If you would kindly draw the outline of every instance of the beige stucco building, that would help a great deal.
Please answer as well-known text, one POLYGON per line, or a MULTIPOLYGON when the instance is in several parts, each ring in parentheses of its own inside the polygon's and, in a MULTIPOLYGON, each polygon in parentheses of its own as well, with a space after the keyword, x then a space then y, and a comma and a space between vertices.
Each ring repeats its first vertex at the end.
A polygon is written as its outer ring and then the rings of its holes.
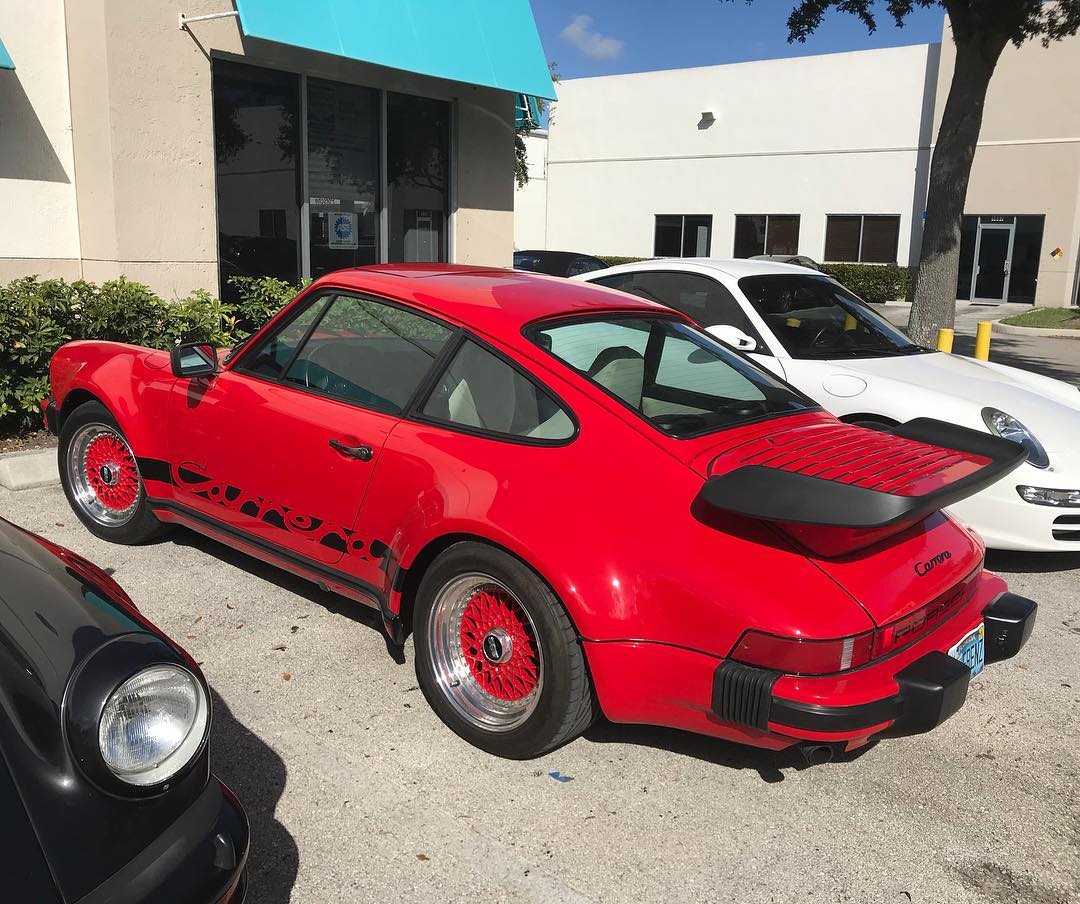
MULTIPOLYGON (((509 266, 512 254, 514 94, 525 85, 491 84, 496 76, 477 84, 251 36, 229 0, 39 0, 0 5, 0 37, 16 67, 0 74, 0 282, 28 273, 100 281, 123 274, 173 298, 196 288, 228 293, 228 276, 267 272, 293 280, 345 266, 388 260, 441 260, 509 266)), ((505 0, 516 8, 542 65, 543 79, 548 75, 526 0, 505 0)), ((383 22, 391 39, 407 40, 410 29, 383 22)))
MULTIPOLYGON (((988 92, 979 142, 971 173, 961 249, 960 297, 975 297, 1004 290, 1006 297, 1016 294, 1015 280, 1031 273, 1036 282, 1035 303, 1046 306, 1078 304, 1080 256, 1080 102, 1063 87, 1080 85, 1080 40, 1079 36, 1044 46, 1037 40, 1017 48, 1009 44, 1002 55, 988 92)), ((956 54, 946 20, 937 82, 933 134, 937 134, 956 54)))

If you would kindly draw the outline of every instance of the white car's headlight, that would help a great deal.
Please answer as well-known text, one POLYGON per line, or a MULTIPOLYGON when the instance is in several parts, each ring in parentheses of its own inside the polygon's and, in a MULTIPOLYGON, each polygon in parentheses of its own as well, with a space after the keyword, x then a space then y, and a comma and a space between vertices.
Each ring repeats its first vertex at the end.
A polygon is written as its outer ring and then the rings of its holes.
POLYGON ((108 698, 99 723, 98 740, 101 756, 108 769, 123 782, 138 786, 156 785, 166 781, 183 769, 201 748, 209 723, 209 704, 201 683, 187 670, 177 665, 161 664, 144 669, 120 685, 108 698))
POLYGON ((1045 469, 1049 464, 1048 456, 1044 448, 1034 435, 1017 419, 1006 413, 994 408, 988 407, 982 410, 982 418, 987 428, 993 433, 1000 437, 1021 444, 1028 451, 1028 462, 1036 468, 1045 469))

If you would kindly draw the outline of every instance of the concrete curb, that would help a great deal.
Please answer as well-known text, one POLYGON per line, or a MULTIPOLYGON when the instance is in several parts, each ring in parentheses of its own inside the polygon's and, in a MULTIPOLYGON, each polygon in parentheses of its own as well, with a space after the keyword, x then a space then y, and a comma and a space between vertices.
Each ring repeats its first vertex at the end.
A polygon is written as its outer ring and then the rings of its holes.
POLYGON ((1080 339, 1080 329, 1061 329, 1028 327, 1005 324, 996 320, 993 325, 993 331, 1013 335, 1022 335, 1036 337, 1080 339))
POLYGON ((0 485, 10 490, 22 490, 59 484, 56 448, 0 454, 0 485))

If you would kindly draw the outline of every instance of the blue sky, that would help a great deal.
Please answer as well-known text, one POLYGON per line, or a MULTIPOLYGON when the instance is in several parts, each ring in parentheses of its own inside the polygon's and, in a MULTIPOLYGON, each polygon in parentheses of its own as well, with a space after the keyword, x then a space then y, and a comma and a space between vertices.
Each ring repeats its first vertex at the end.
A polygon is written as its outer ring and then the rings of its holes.
POLYGON ((796 0, 756 0, 751 4, 738 0, 530 0, 548 59, 557 63, 562 78, 568 78, 684 67, 940 41, 944 10, 939 6, 913 11, 903 29, 896 28, 884 10, 884 3, 878 2, 878 30, 869 36, 864 25, 852 15, 829 11, 820 29, 803 44, 787 44, 786 20, 796 0))

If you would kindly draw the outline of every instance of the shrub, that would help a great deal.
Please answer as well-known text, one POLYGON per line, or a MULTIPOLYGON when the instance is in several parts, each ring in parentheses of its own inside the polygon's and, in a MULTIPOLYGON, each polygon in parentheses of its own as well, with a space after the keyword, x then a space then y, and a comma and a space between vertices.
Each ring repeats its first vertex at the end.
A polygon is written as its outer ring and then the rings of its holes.
POLYGON ((234 276, 229 279, 229 283, 238 291, 240 297, 235 305, 236 319, 235 328, 239 338, 245 338, 265 323, 294 297, 298 291, 298 287, 286 281, 272 277, 244 277, 234 276))
POLYGON ((642 257, 632 257, 616 256, 596 255, 597 258, 603 262, 609 267, 627 263, 634 263, 646 260, 651 260, 654 258, 642 257))
POLYGON ((178 302, 166 302, 144 285, 120 277, 98 286, 84 281, 44 280, 29 276, 0 287, 0 433, 29 429, 40 423, 39 401, 48 395, 48 364, 58 346, 76 339, 110 340, 166 350, 179 342, 203 341, 227 347, 249 336, 294 296, 298 287, 274 278, 232 278, 240 297, 235 304, 224 303, 205 290, 196 290, 178 302))
POLYGON ((878 303, 909 298, 912 286, 912 271, 910 267, 891 265, 830 263, 823 265, 831 271, 844 286, 867 302, 878 303))

